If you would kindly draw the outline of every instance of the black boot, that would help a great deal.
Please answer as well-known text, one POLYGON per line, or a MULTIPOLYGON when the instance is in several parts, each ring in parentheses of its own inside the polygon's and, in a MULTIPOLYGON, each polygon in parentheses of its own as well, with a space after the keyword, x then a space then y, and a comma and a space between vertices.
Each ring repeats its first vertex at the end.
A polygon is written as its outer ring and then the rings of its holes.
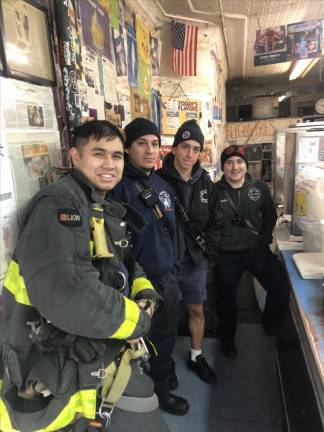
POLYGON ((224 356, 228 357, 233 359, 237 357, 237 350, 233 339, 229 339, 221 338, 220 341, 220 349, 224 356))
POLYGON ((166 395, 158 395, 159 403, 159 407, 164 411, 174 415, 179 415, 179 416, 187 414, 187 413, 189 409, 189 404, 186 399, 183 398, 170 393, 166 395))

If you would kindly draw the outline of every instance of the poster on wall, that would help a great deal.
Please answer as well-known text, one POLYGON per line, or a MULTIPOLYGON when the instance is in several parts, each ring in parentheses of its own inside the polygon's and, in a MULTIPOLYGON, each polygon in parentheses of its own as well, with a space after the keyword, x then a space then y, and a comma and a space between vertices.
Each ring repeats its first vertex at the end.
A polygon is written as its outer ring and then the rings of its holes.
POLYGON ((109 17, 107 11, 102 5, 100 0, 83 0, 79 2, 82 24, 82 31, 84 43, 90 48, 111 60, 112 60, 109 17))
POLYGON ((287 29, 287 39, 288 51, 287 60, 296 60, 310 58, 320 57, 322 53, 322 20, 313 20, 292 24, 288 24, 287 29))
POLYGON ((286 25, 271 27, 264 29, 256 31, 256 36, 254 48, 254 66, 263 66, 269 64, 273 64, 287 61, 287 54, 286 31, 286 25))
POLYGON ((149 119, 151 119, 151 101, 148 99, 140 95, 140 94, 136 89, 132 88, 130 90, 130 102, 131 114, 132 120, 138 117, 143 117, 149 119))
POLYGON ((160 130, 160 120, 161 114, 160 103, 160 99, 159 94, 156 90, 152 90, 152 100, 151 98, 152 104, 152 121, 155 123, 159 130, 160 130))
POLYGON ((138 64, 138 89, 141 96, 145 97, 150 99, 151 95, 152 72, 151 67, 150 39, 150 34, 148 28, 144 24, 140 18, 141 17, 136 16, 136 36, 137 42, 138 64))
POLYGON ((186 121, 192 119, 197 120, 200 118, 201 110, 201 102, 197 100, 190 100, 186 98, 175 98, 161 97, 161 133, 167 135, 174 135, 181 124, 186 121))
POLYGON ((104 95, 105 101, 110 102, 113 104, 117 104, 116 80, 116 72, 114 64, 108 59, 107 59, 103 57, 102 60, 103 75, 104 95))
POLYGON ((118 30, 119 24, 119 0, 100 0, 100 3, 105 9, 109 15, 110 22, 112 27, 113 28, 118 30))
POLYGON ((151 60, 152 72, 152 76, 159 76, 160 74, 160 70, 159 51, 159 39, 156 37, 152 37, 151 35, 150 40, 150 46, 151 60))
POLYGON ((82 117, 81 98, 78 91, 78 80, 81 80, 80 70, 83 66, 80 66, 81 60, 81 50, 80 39, 77 32, 76 17, 74 2, 68 1, 70 2, 55 2, 56 13, 59 18, 57 21, 57 27, 60 46, 63 54, 61 61, 63 84, 64 91, 66 112, 68 113, 69 123, 70 128, 80 124, 82 117))
POLYGON ((111 32, 112 34, 112 39, 114 54, 115 63, 116 69, 116 73, 118 77, 127 75, 127 64, 125 44, 125 33, 120 23, 118 29, 112 28, 111 32))
POLYGON ((133 28, 127 24, 127 56, 128 78, 128 82, 130 87, 138 87, 138 62, 137 47, 136 34, 133 28))

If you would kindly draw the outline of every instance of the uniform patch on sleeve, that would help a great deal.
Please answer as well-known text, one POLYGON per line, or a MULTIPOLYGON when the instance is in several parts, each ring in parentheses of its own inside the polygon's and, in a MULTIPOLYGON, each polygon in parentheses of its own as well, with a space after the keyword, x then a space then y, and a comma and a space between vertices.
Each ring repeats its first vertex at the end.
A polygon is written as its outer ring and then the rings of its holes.
POLYGON ((75 209, 59 209, 58 212, 58 220, 62 225, 69 226, 81 226, 82 224, 82 219, 80 213, 75 209))

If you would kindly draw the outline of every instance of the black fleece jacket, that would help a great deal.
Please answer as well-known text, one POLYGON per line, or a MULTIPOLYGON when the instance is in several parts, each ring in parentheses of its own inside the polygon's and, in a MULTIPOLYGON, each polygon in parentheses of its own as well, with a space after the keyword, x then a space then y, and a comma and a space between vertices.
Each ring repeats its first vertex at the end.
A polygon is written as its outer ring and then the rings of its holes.
POLYGON ((245 181, 241 188, 235 189, 226 181, 224 176, 215 185, 217 193, 217 216, 221 223, 219 245, 219 251, 238 251, 253 248, 261 242, 269 245, 272 241, 272 232, 276 224, 277 216, 274 204, 268 187, 263 181, 254 179, 250 174, 246 174, 245 181), (246 226, 241 226, 235 222, 235 213, 228 201, 226 190, 237 208, 241 217, 248 220, 258 231, 259 235, 253 232, 246 226))
MULTIPOLYGON (((181 203, 184 207, 189 217, 191 225, 193 226, 197 233, 201 233, 207 241, 208 250, 212 249, 217 243, 218 237, 217 229, 218 229, 214 212, 216 201, 216 193, 215 186, 211 180, 207 171, 203 169, 198 161, 194 166, 192 172, 192 176, 190 180, 184 181, 174 166, 174 155, 170 152, 164 159, 162 168, 156 172, 169 183, 181 203)), ((178 231, 178 236, 179 248, 182 253, 181 261, 183 261, 186 253, 191 259, 196 265, 200 264, 203 258, 203 253, 192 237, 189 233, 181 217, 177 214, 178 223, 177 227, 178 231)))

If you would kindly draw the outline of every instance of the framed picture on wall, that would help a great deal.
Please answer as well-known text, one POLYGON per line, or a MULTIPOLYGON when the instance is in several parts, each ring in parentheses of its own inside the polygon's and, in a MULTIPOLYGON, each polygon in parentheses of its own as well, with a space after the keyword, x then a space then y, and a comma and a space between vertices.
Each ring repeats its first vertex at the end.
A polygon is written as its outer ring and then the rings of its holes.
POLYGON ((40 84, 53 84, 55 81, 54 69, 49 31, 48 18, 47 9, 30 0, 2 0, 0 3, 0 26, 2 35, 4 63, 8 76, 19 78, 32 82, 40 84))

